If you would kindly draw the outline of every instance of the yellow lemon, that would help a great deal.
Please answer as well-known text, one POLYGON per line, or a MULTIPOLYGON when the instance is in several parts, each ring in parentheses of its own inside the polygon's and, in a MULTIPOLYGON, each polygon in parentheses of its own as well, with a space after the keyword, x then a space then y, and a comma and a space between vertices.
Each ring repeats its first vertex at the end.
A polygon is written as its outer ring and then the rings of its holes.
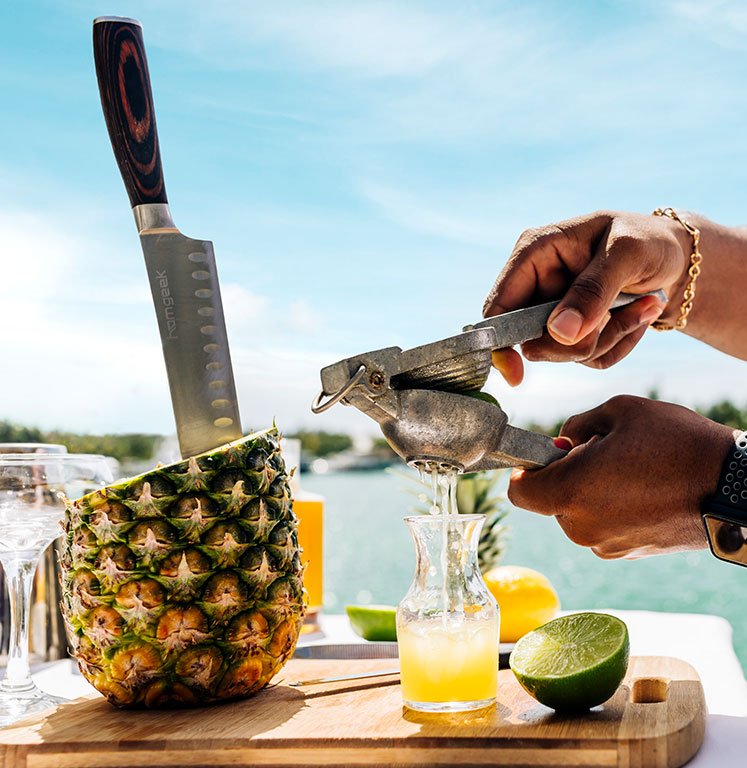
POLYGON ((559 599, 549 580, 542 574, 532 569, 520 566, 498 566, 484 574, 484 580, 499 605, 500 611, 500 642, 516 642, 524 635, 554 618, 560 609, 559 599))

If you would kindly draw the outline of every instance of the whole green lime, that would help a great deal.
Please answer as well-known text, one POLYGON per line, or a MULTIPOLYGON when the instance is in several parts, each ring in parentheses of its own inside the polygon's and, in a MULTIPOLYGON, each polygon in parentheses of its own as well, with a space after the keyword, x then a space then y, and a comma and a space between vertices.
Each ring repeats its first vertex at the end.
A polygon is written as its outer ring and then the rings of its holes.
POLYGON ((397 641, 396 626, 396 608, 392 606, 372 605, 348 605, 346 609, 351 625, 356 634, 369 641, 397 641))
POLYGON ((588 612, 559 617, 528 633, 518 641, 510 656, 509 664, 518 681, 527 692, 541 703, 558 711, 576 711, 585 710, 604 702, 614 694, 626 673, 629 656, 629 637, 625 623, 610 615, 588 612))

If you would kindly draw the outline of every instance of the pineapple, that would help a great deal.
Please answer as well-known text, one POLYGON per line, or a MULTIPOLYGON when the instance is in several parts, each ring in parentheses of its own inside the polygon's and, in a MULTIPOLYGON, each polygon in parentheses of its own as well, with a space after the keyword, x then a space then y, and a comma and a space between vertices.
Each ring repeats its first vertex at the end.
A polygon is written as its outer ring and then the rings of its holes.
POLYGON ((485 573, 499 564, 506 551, 509 532, 509 527, 505 521, 508 511, 505 496, 491 495, 497 481, 501 475, 501 471, 487 471, 458 476, 457 480, 456 497, 459 514, 482 514, 486 515, 478 546, 478 561, 481 572, 485 573))
POLYGON ((287 475, 280 453, 278 431, 272 428, 198 456, 107 487, 68 504, 61 559, 64 616, 71 644, 83 675, 117 707, 152 707, 191 706, 251 695, 265 686, 293 653, 305 610, 299 546, 287 475))

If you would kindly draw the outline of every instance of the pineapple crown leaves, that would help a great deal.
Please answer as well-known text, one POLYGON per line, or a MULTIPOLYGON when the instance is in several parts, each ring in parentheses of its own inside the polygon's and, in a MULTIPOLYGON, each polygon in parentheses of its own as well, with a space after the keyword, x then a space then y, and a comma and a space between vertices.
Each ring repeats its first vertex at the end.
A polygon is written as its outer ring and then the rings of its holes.
POLYGON ((507 509, 499 510, 499 506, 507 499, 503 494, 491 495, 500 476, 501 472, 480 472, 467 475, 458 476, 456 493, 458 510, 462 514, 490 514, 501 510, 501 518, 509 514, 507 509))

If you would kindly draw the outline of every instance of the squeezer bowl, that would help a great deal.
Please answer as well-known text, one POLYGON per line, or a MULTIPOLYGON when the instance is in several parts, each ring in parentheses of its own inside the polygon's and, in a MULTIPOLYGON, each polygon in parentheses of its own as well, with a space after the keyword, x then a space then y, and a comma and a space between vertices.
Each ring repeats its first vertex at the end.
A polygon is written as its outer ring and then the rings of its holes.
POLYGON ((476 466, 499 447, 508 420, 504 410, 493 404, 460 394, 419 389, 401 391, 397 393, 399 408, 398 418, 382 421, 380 425, 383 434, 393 449, 410 465, 421 466, 437 464, 446 467, 452 467, 462 472, 476 466))

